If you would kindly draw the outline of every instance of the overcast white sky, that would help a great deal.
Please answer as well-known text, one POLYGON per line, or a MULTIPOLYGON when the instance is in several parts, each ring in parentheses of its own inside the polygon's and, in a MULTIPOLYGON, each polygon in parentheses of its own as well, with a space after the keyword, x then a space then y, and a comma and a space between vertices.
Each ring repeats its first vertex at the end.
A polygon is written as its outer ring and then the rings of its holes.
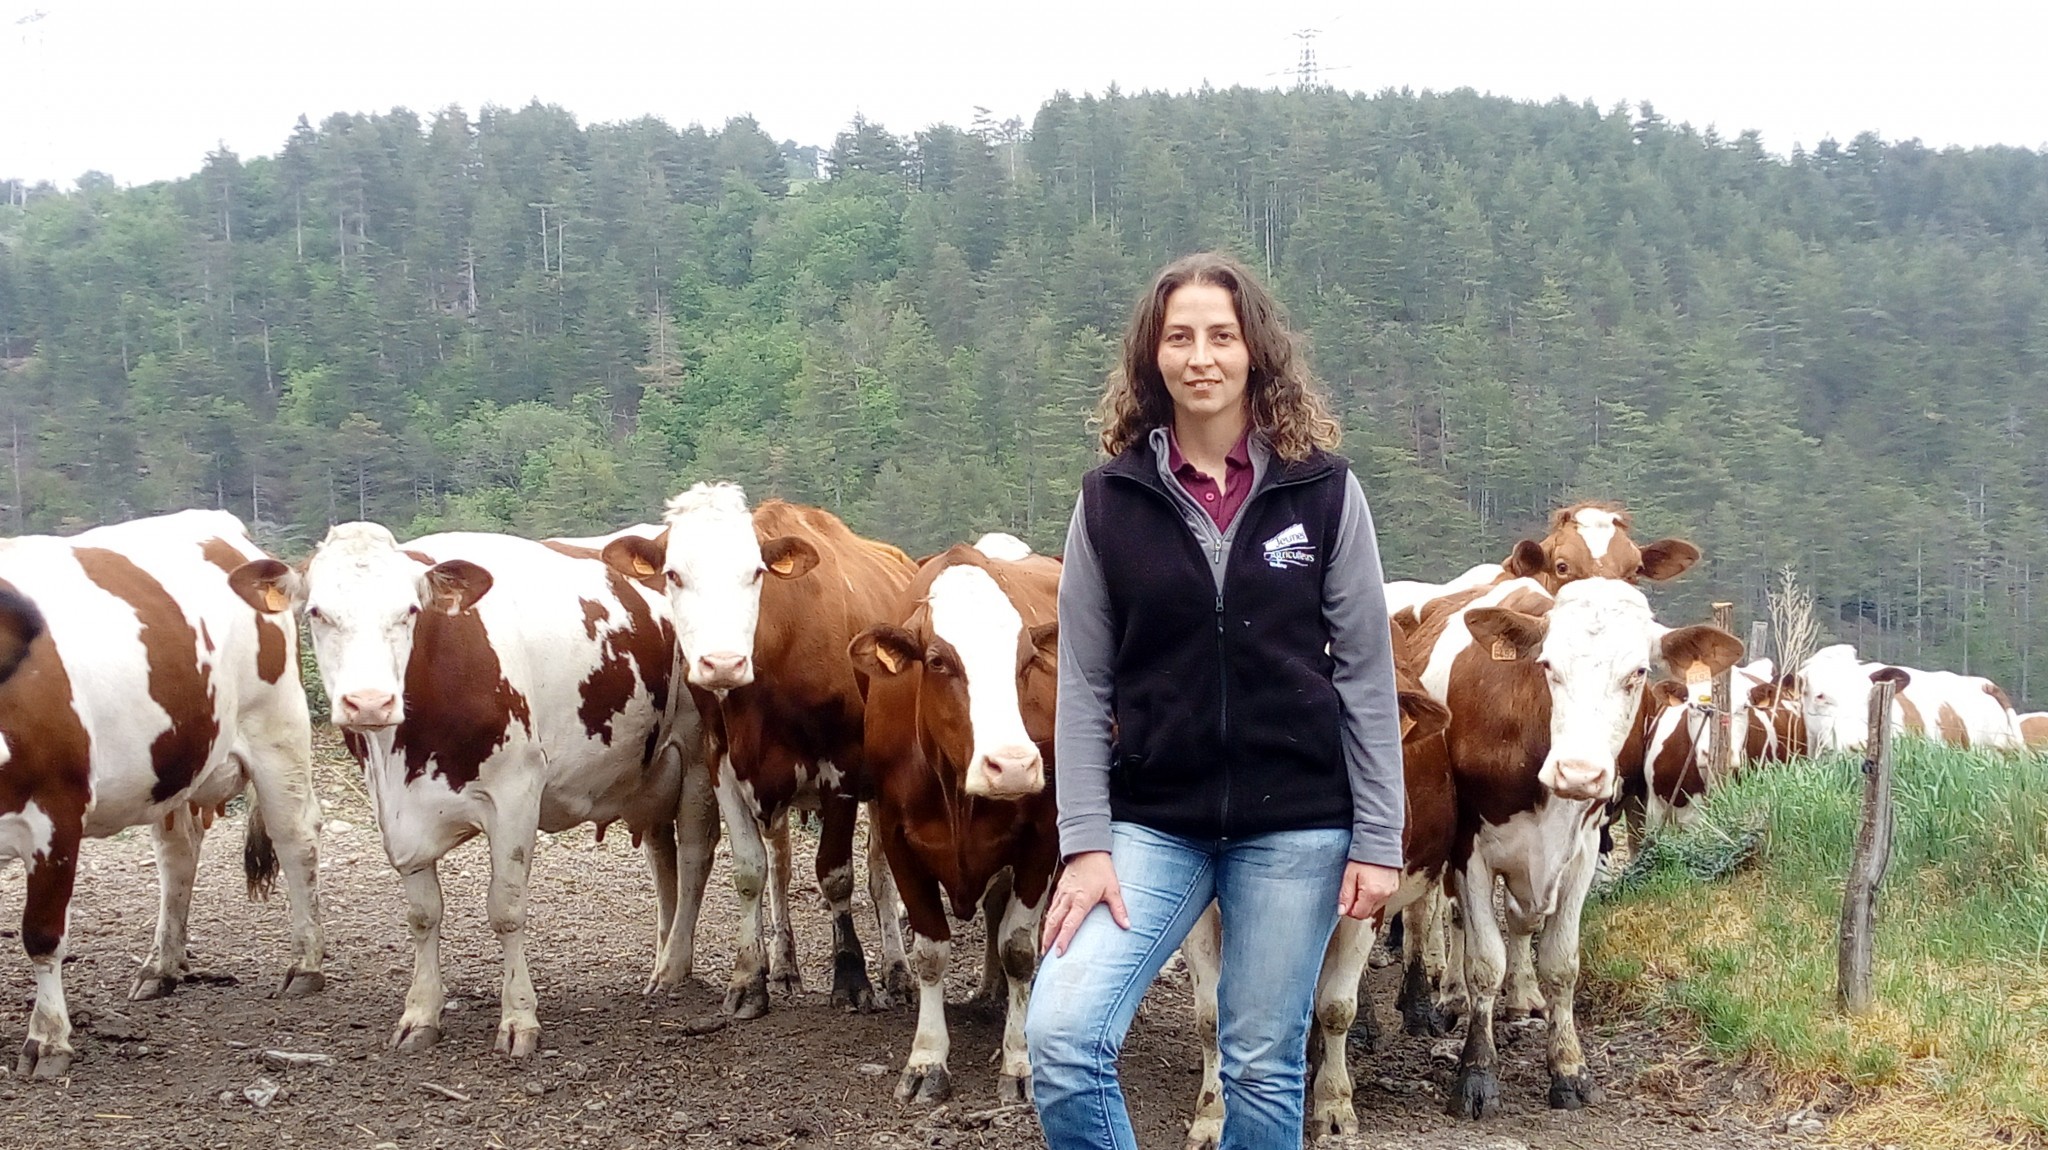
POLYGON ((423 114, 448 105, 560 103, 586 123, 655 114, 677 126, 751 112, 774 137, 826 145, 857 111, 903 135, 938 121, 967 125, 976 104, 1027 121, 1051 93, 1093 91, 1291 85, 1300 29, 1313 27, 1326 81, 1346 89, 1474 89, 1517 98, 1652 102, 1669 120, 1716 126, 1726 137, 1753 126, 1775 152, 1869 130, 1930 145, 2048 145, 2048 4, 2015 0, 1910 4, 1737 0, 1717 4, 1595 3, 1524 0, 1383 4, 1280 0, 1211 4, 836 2, 627 3, 599 0, 521 6, 370 0, 313 6, 282 0, 0 0, 0 175, 68 182, 94 168, 129 184, 187 175, 219 141, 246 157, 277 152, 297 117, 405 106, 423 114))

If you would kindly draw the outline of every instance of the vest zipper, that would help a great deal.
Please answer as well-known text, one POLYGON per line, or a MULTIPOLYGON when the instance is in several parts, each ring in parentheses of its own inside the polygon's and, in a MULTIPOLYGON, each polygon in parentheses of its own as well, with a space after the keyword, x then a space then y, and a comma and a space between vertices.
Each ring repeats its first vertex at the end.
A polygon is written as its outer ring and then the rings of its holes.
MULTIPOLYGON (((1230 745, 1228 678, 1224 600, 1223 594, 1219 590, 1215 602, 1215 625, 1219 680, 1219 721, 1221 742, 1226 751, 1230 745)), ((1231 786, 1231 756, 1226 753, 1223 757, 1217 828, 1219 838, 1227 838, 1230 790, 1231 786)))

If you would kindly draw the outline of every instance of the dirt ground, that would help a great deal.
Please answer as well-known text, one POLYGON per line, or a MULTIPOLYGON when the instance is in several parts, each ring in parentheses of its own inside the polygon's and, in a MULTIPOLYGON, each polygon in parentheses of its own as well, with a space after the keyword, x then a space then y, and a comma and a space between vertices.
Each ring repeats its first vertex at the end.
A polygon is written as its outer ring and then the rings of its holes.
MULTIPOLYGON (((385 1050, 411 971, 403 899, 348 761, 323 738, 321 882, 329 947, 326 993, 302 1001, 269 998, 289 954, 285 904, 247 902, 240 869, 241 818, 217 823, 206 844, 192 918, 195 977, 165 1001, 129 1003, 126 989, 148 945, 157 903, 151 842, 141 829, 86 845, 73 911, 66 984, 79 1051, 70 1079, 50 1084, 0 1078, 0 1147, 557 1147, 755 1146, 1028 1147, 1042 1144, 1028 1107, 996 1107, 994 1055, 1001 1018, 951 1011, 955 1100, 934 1110, 896 1103, 891 1093, 914 1028, 913 1007, 858 1016, 830 1006, 828 921, 816 895, 794 900, 805 989, 760 1020, 704 1030, 718 1016, 736 906, 722 862, 712 879, 699 937, 697 982, 672 999, 648 1000, 639 993, 652 959, 653 889, 640 856, 620 833, 596 844, 588 828, 546 837, 537 851, 528 950, 544 1028, 540 1056, 519 1064, 489 1053, 497 1018, 498 948, 482 914, 488 862, 479 839, 443 861, 447 914, 441 947, 451 1001, 440 1046, 416 1055, 385 1050), (273 1050, 329 1055, 331 1064, 275 1070, 261 1056, 273 1050), (266 1081, 278 1089, 262 1108, 245 1095, 266 1081)), ((1541 1024, 1504 1029, 1503 1117, 1461 1125, 1440 1113, 1457 1048, 1452 1040, 1401 1037, 1391 1004, 1394 970, 1374 974, 1386 1043, 1376 1055, 1354 1051, 1363 1133, 1335 1147, 1590 1148, 1673 1150, 1808 1144, 1807 1136, 1784 1134, 1756 1077, 1716 1065, 1594 999, 1580 1007, 1589 1060, 1611 1100, 1583 1113, 1548 1110, 1541 1024)), ((1185 977, 1169 971, 1146 999, 1126 1049, 1124 1076, 1135 1126, 1143 1146, 1179 1148, 1201 1067, 1185 977)), ((33 985, 12 929, 0 930, 0 1047, 11 1054, 25 1030, 33 985)), ((979 929, 969 927, 956 946, 949 998, 966 999, 979 976, 979 929)), ((14 924, 22 872, 13 866, 0 879, 0 923, 14 924)))

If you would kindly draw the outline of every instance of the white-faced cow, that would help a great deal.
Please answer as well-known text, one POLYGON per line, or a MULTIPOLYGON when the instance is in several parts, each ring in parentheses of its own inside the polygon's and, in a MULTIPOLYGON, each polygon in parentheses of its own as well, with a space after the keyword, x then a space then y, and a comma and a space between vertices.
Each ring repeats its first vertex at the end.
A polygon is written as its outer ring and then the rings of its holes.
POLYGON ((1451 886, 1464 917, 1466 982, 1472 997, 1459 1075, 1447 1107, 1454 1116, 1483 1117, 1499 1103, 1492 1015, 1506 970, 1508 950, 1494 900, 1496 885, 1503 887, 1507 929, 1516 935, 1536 934, 1535 974, 1548 1008, 1552 1107, 1575 1108, 1600 1097, 1580 1052, 1572 1010, 1579 963, 1579 918, 1596 862, 1602 813, 1615 791, 1626 747, 1639 732, 1648 682, 1674 672, 1682 679, 1695 666, 1716 674, 1740 658, 1740 642, 1713 627, 1666 628, 1657 623, 1640 591, 1618 580, 1595 578, 1568 582, 1545 610, 1530 596, 1508 605, 1472 607, 1435 639, 1426 659, 1425 685, 1435 676, 1452 715, 1445 737, 1458 795, 1459 819, 1451 886))
MULTIPOLYGON (((1711 683, 1683 684, 1671 679, 1653 684, 1653 706, 1643 771, 1623 780, 1623 806, 1629 816, 1631 846, 1640 846, 1641 832, 1672 825, 1689 826, 1697 819, 1699 801, 1719 780, 1710 778, 1711 683)), ((1779 703, 1772 661, 1761 659, 1731 671, 1730 692, 1733 712, 1729 726, 1732 763, 1783 761, 1796 752, 1790 744, 1801 723, 1795 710, 1779 703)))
MULTIPOLYGON (((816 866, 819 883, 834 915, 834 1002, 864 1008, 876 1000, 852 917, 852 851, 859 802, 871 787, 864 767, 863 700, 847 645, 864 628, 899 621, 893 612, 918 567, 898 548, 858 537, 827 511, 770 500, 750 512, 739 486, 700 483, 668 503, 664 531, 654 540, 624 535, 604 547, 605 560, 628 576, 664 583, 675 624, 678 655, 704 726, 720 810, 731 838, 734 879, 742 904, 734 970, 725 1008, 743 1019, 767 1012, 769 979, 793 991, 801 985, 788 906, 789 854, 786 818, 795 803, 816 799, 822 827, 816 866), (766 887, 776 936, 772 954, 762 946, 761 895, 766 887)), ((907 994, 910 982, 888 869, 871 835, 869 885, 879 921, 886 990, 907 994)))
MULTIPOLYGON (((232 580, 253 604, 303 604, 334 716, 362 765, 388 857, 403 879, 415 952, 413 978, 391 1045, 414 1050, 439 1041, 445 997, 438 951, 443 905, 437 863, 448 851, 481 832, 487 837, 491 868, 487 916, 500 941, 504 969, 495 1050, 521 1057, 535 1052, 541 1027, 523 945, 536 831, 624 821, 635 839, 709 803, 682 801, 685 780, 702 774, 695 714, 671 698, 672 632, 661 597, 614 572, 588 550, 488 534, 437 534, 401 546, 382 526, 354 522, 333 527, 300 574, 275 561, 249 564, 232 580)), ((677 907, 672 839, 666 863, 650 843, 649 857, 663 898, 654 981, 675 981, 687 973, 696 906, 689 890, 677 907)), ((709 844, 705 830, 685 828, 684 842, 709 844)))
POLYGON ((876 794, 871 817, 913 928, 911 962, 920 991, 917 1033, 895 1093, 900 1100, 939 1102, 951 1093, 943 982, 951 951, 947 904, 964 919, 981 907, 1007 989, 1007 1019, 1000 1053, 999 1100, 1018 1103, 1030 1098, 1030 1071, 1023 1027, 1035 965, 1038 922, 1059 856, 1050 754, 1056 690, 1058 560, 1032 555, 1006 536, 952 549, 925 561, 896 609, 902 623, 868 628, 851 641, 853 663, 867 677, 865 747, 876 794))
POLYGON ((1687 541, 1669 538, 1638 546, 1632 538, 1629 514, 1610 503, 1581 502, 1552 513, 1547 536, 1540 540, 1521 539, 1501 563, 1478 564, 1447 583, 1431 584, 1407 579, 1386 584, 1387 607, 1391 615, 1412 607, 1419 620, 1433 609, 1432 604, 1453 596, 1493 587, 1518 578, 1531 578, 1552 594, 1572 580, 1595 577, 1659 581, 1669 580, 1689 569, 1700 557, 1699 548, 1687 541))
POLYGON ((265 894, 281 862, 290 898, 294 952, 282 993, 298 995, 322 989, 324 948, 316 890, 318 809, 311 782, 310 721, 297 674, 296 624, 289 614, 261 616, 230 591, 227 570, 263 556, 230 513, 194 511, 95 529, 70 538, 26 537, 0 542, 0 584, 34 600, 46 625, 0 693, 0 854, 22 859, 29 869, 22 938, 36 973, 36 1002, 16 1069, 42 1078, 64 1074, 73 1056, 61 977, 68 913, 81 840, 147 824, 155 838, 161 896, 155 940, 130 992, 134 999, 167 995, 188 972, 187 923, 199 850, 206 825, 247 783, 253 790, 244 858, 251 895, 265 894))
POLYGON ((1897 685, 1890 721, 1895 732, 1926 736, 1957 747, 2010 750, 2024 746, 2018 720, 2004 692, 1988 679, 1942 671, 1928 671, 1861 661, 1850 644, 1836 644, 1819 651, 1782 683, 1788 690, 1797 691, 1815 753, 1862 750, 1867 743, 1869 699, 1874 682, 1888 679, 1897 685))

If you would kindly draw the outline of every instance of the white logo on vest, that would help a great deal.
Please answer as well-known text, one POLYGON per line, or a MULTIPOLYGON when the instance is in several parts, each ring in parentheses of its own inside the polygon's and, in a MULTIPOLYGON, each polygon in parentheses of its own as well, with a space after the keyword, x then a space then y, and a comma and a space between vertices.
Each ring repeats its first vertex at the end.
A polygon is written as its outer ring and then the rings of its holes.
POLYGON ((1275 569, 1285 569, 1289 567, 1303 567, 1311 565, 1315 558, 1314 548, 1310 544, 1303 524, 1297 522, 1263 543, 1263 556, 1267 564, 1275 569))

